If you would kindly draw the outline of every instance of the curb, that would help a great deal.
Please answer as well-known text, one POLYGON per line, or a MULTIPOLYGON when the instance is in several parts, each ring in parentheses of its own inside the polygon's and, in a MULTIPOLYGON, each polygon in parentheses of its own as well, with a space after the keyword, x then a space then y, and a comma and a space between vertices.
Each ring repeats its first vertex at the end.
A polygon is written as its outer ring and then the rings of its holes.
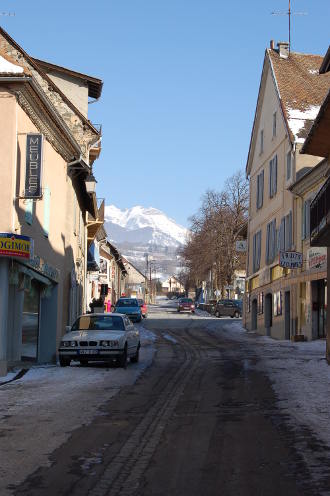
POLYGON ((17 380, 23 377, 29 370, 29 369, 22 368, 12 379, 2 382, 0 382, 0 387, 7 384, 17 380))

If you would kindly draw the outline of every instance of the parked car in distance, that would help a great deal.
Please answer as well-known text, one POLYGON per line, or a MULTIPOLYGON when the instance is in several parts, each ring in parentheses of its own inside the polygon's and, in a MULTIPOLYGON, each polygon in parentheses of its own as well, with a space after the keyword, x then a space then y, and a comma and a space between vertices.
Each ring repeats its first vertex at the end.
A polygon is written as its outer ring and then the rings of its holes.
POLYGON ((180 298, 178 302, 177 311, 179 312, 188 311, 192 313, 195 313, 195 305, 192 299, 190 298, 180 298))
POLYGON ((126 298, 119 298, 115 305, 114 312, 124 314, 128 316, 132 321, 139 322, 142 320, 142 314, 140 306, 137 299, 135 298, 128 298, 124 297, 126 298))
POLYGON ((145 318, 147 317, 148 311, 147 306, 143 299, 138 299, 138 302, 140 306, 142 317, 145 318))
POLYGON ((70 332, 64 335, 61 341, 59 349, 59 361, 61 366, 69 366, 72 360, 78 360, 82 364, 86 364, 90 361, 105 362, 110 362, 114 360, 122 367, 126 367, 127 359, 130 358, 131 362, 139 362, 140 339, 139 332, 134 326, 127 316, 111 313, 81 314, 72 326, 70 332))
POLYGON ((215 309, 214 313, 216 317, 225 316, 229 316, 232 318, 238 318, 242 316, 242 304, 241 300, 225 299, 218 301, 215 307, 215 309))

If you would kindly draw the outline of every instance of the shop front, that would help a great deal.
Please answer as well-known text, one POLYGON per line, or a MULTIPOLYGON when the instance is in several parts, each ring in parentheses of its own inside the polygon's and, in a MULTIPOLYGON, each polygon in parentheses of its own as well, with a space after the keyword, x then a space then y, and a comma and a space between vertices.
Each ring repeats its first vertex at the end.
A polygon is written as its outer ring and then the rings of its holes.
POLYGON ((0 233, 0 373, 5 375, 8 365, 26 361, 38 363, 54 362, 56 354, 56 338, 58 315, 58 293, 59 271, 51 266, 42 258, 33 254, 33 240, 25 236, 21 236, 10 233, 0 233))

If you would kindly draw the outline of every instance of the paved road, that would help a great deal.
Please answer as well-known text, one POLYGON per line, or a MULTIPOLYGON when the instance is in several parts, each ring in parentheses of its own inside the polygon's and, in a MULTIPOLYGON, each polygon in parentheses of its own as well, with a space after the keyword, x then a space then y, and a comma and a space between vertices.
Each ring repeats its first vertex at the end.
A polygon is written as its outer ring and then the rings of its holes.
MULTIPOLYGON (((236 320, 222 319, 206 319, 199 316, 181 315, 168 305, 164 307, 155 307, 144 325, 157 335, 157 351, 153 363, 134 386, 125 387, 117 396, 106 404, 92 423, 74 431, 68 441, 52 454, 50 467, 38 469, 14 491, 15 495, 46 496, 202 496, 296 496, 328 494, 326 481, 316 483, 305 459, 296 449, 299 430, 287 427, 285 418, 278 409, 275 395, 267 377, 252 366, 258 359, 253 350, 253 340, 247 344, 231 339, 225 328, 236 320)), ((306 443, 316 442, 307 430, 301 433, 306 443)), ((320 468, 325 461, 320 460, 320 468)))

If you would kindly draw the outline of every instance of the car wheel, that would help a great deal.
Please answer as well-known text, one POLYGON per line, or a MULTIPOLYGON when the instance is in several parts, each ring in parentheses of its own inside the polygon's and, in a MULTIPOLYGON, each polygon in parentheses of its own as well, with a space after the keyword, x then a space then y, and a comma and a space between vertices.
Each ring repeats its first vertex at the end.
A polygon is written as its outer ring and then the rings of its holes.
POLYGON ((180 309, 177 309, 177 312, 180 312, 180 309))
POLYGON ((142 321, 142 317, 140 317, 137 321, 138 323, 142 321))
POLYGON ((127 364, 127 345, 125 344, 124 352, 123 353, 119 359, 118 358, 118 363, 119 367, 124 368, 126 368, 127 364))
POLYGON ((140 348, 140 344, 139 342, 136 353, 132 358, 131 356, 130 361, 133 363, 138 363, 139 361, 139 354, 140 348))
POLYGON ((85 366, 88 365, 88 360, 84 359, 80 359, 79 361, 81 365, 81 366, 85 366))
POLYGON ((234 316, 235 318, 239 318, 239 312, 237 311, 235 311, 234 316))
POLYGON ((60 356, 59 361, 61 367, 65 367, 70 365, 71 360, 66 358, 61 357, 60 356))
POLYGON ((220 316, 220 314, 218 310, 215 312, 215 315, 218 319, 220 316))

